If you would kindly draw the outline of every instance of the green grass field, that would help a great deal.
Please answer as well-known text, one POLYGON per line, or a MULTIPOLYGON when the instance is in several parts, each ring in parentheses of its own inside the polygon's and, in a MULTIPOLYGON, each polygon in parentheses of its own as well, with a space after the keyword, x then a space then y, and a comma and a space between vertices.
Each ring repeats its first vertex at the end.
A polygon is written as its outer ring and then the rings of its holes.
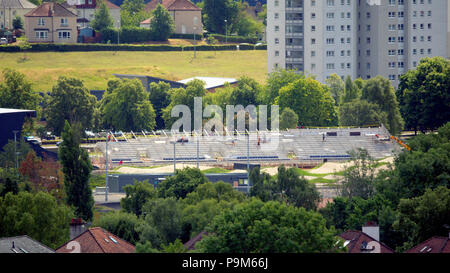
POLYGON ((23 58, 23 53, 8 53, 0 52, 0 70, 7 68, 15 69, 25 74, 33 84, 33 89, 37 91, 50 91, 55 82, 61 75, 74 77, 82 79, 88 89, 106 90, 107 80, 114 78, 113 73, 126 74, 138 74, 164 78, 170 80, 180 80, 196 76, 225 77, 238 78, 242 76, 248 76, 263 84, 266 80, 267 68, 266 50, 256 50, 254 51, 225 51, 197 52, 197 58, 193 60, 193 52, 59 52, 26 53, 28 60, 22 62, 18 59, 23 58))

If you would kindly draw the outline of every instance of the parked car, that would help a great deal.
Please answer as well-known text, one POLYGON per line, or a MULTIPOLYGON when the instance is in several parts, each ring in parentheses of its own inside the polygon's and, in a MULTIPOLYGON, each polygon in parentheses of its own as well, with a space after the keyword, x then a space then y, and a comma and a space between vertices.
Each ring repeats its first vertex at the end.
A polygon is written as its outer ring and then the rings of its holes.
POLYGON ((0 44, 8 44, 8 40, 5 38, 0 38, 0 44))

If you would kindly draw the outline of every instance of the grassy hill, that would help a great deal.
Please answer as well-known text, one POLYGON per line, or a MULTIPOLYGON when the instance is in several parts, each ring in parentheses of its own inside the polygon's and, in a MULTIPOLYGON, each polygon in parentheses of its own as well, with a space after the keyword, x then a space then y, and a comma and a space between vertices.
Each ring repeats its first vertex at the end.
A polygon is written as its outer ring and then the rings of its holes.
POLYGON ((239 51, 197 52, 197 58, 193 60, 193 52, 49 52, 27 53, 27 61, 21 62, 22 53, 0 53, 0 70, 7 68, 13 68, 23 73, 31 80, 36 91, 50 91, 58 77, 62 75, 76 77, 82 79, 88 89, 106 89, 108 79, 114 78, 113 73, 130 74, 138 74, 159 77, 171 80, 180 80, 195 76, 225 77, 238 78, 245 75, 255 79, 263 84, 266 79, 267 67, 266 51, 262 50, 255 51, 239 51))

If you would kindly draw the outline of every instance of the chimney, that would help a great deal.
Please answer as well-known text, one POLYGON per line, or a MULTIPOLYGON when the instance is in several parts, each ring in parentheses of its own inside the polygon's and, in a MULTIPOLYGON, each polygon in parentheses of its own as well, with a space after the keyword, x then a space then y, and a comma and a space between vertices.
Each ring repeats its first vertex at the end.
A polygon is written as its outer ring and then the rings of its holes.
POLYGON ((72 220, 70 224, 70 241, 84 232, 86 231, 86 225, 81 218, 72 219, 72 220))
POLYGON ((380 230, 378 225, 374 222, 367 222, 362 228, 362 232, 368 235, 376 240, 376 241, 380 241, 380 230))

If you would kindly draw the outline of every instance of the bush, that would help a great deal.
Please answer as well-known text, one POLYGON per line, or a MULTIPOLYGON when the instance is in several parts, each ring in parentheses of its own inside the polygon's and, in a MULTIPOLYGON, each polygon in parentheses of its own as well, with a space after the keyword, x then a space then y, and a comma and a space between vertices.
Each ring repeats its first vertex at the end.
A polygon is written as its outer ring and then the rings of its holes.
MULTIPOLYGON (((172 39, 189 39, 194 40, 194 34, 173 34, 169 37, 172 39)), ((195 34, 195 40, 202 40, 203 38, 203 34, 195 34)))
POLYGON ((225 42, 226 41, 234 43, 246 43, 255 44, 258 42, 258 38, 255 36, 246 37, 242 36, 235 36, 227 35, 229 36, 218 34, 209 34, 209 36, 211 36, 221 42, 225 42))

